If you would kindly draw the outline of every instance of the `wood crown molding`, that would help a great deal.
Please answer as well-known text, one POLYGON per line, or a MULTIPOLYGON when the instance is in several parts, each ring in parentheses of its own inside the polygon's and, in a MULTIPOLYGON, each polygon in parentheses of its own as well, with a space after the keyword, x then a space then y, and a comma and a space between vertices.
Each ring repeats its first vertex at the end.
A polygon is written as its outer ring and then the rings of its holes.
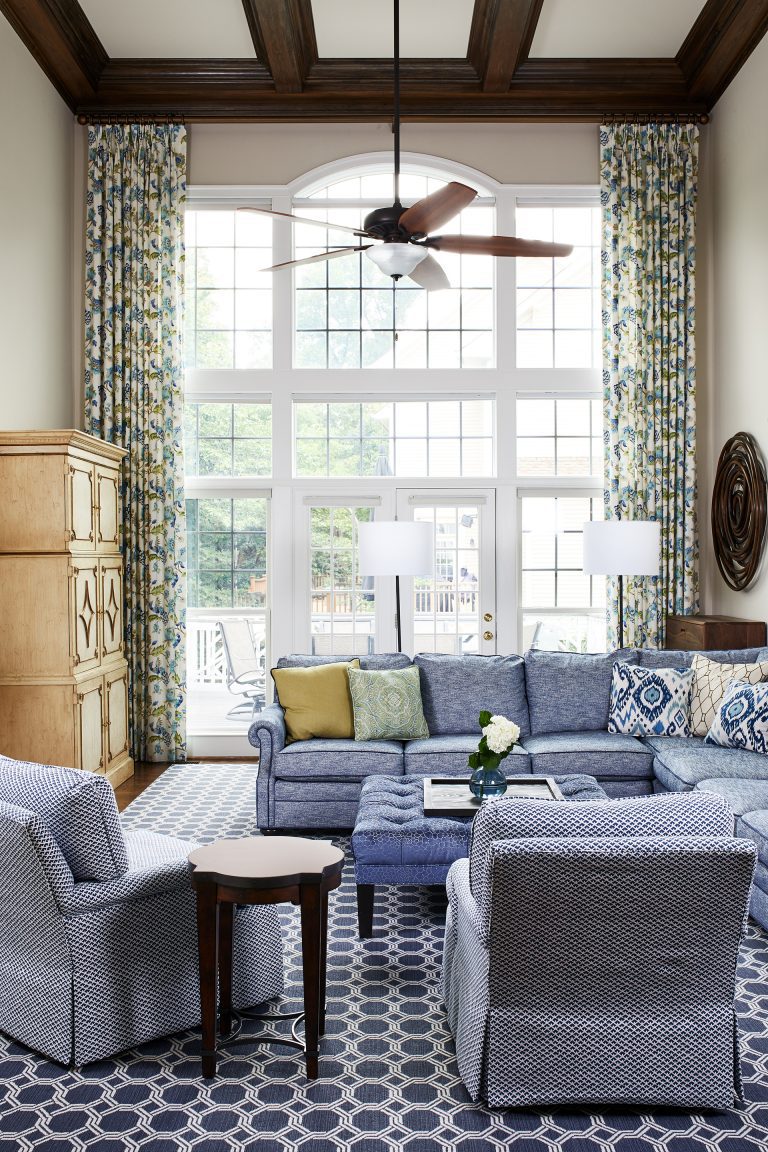
MULTIPOLYGON (((189 120, 347 122, 388 120, 392 113, 392 64, 388 59, 318 59, 310 0, 243 0, 258 59, 110 60, 76 0, 0 0, 0 8, 73 111, 98 120, 113 117, 182 117, 189 120)), ((708 112, 768 29, 768 0, 708 0, 675 60, 557 59, 527 58, 543 0, 476 0, 467 59, 404 59, 401 65, 403 115, 409 119, 468 121, 602 120, 607 117, 695 117, 708 112)))

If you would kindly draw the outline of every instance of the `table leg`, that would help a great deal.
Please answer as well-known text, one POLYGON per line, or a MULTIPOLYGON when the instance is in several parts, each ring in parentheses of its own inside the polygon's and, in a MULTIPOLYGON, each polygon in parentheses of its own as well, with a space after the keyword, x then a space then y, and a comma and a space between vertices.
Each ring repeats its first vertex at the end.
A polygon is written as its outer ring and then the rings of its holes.
POLYGON ((232 1028, 232 980, 233 958, 233 905, 229 902, 221 902, 218 909, 218 968, 219 990, 219 1030, 222 1037, 228 1036, 232 1028))
POLYGON ((216 995, 217 973, 217 884, 209 882, 196 885, 196 896, 200 993, 202 1036, 201 1053, 203 1078, 212 1078, 216 1073, 216 995))
POLYGON ((307 1077, 312 1080, 318 1078, 318 1058, 320 1015, 320 984, 321 916, 322 898, 319 884, 301 884, 301 912, 303 979, 305 1025, 305 1054, 307 1077))
POLYGON ((320 942, 319 1005, 319 1034, 322 1038, 325 1033, 326 996, 327 968, 327 937, 328 915, 328 891, 323 887, 321 899, 320 920, 320 942))
POLYGON ((370 938, 373 934, 372 922, 373 918, 374 898, 375 886, 371 884, 357 884, 357 896, 358 930, 360 938, 370 938))

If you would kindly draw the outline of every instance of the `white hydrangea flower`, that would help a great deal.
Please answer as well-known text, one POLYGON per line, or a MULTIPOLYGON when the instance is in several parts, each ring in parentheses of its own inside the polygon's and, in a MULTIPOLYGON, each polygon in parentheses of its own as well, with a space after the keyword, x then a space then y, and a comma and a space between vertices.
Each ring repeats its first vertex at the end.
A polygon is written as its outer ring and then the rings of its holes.
POLYGON ((504 716, 493 715, 489 724, 481 729, 491 751, 499 755, 505 753, 519 741, 520 729, 518 725, 504 716))

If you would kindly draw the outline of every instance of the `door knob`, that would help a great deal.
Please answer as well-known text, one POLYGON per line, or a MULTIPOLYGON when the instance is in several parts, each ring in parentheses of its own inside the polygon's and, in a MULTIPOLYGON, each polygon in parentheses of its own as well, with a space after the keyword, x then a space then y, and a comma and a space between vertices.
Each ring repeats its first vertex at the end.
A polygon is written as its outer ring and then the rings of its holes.
POLYGON ((487 629, 483 634, 483 640, 489 641, 493 639, 493 633, 487 629))
POLYGON ((487 612, 486 612, 483 617, 484 621, 488 622, 492 621, 493 617, 491 613, 487 612))

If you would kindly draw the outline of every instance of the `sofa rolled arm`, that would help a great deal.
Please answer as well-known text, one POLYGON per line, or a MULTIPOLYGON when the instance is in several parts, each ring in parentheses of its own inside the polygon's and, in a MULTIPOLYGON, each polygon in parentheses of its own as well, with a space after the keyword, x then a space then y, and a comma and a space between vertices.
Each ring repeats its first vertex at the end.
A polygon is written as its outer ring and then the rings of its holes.
POLYGON ((270 705, 260 713, 249 729, 248 738, 251 745, 259 749, 260 757, 259 763, 260 773, 269 771, 273 756, 280 752, 285 746, 286 734, 284 711, 279 704, 274 703, 270 705))

